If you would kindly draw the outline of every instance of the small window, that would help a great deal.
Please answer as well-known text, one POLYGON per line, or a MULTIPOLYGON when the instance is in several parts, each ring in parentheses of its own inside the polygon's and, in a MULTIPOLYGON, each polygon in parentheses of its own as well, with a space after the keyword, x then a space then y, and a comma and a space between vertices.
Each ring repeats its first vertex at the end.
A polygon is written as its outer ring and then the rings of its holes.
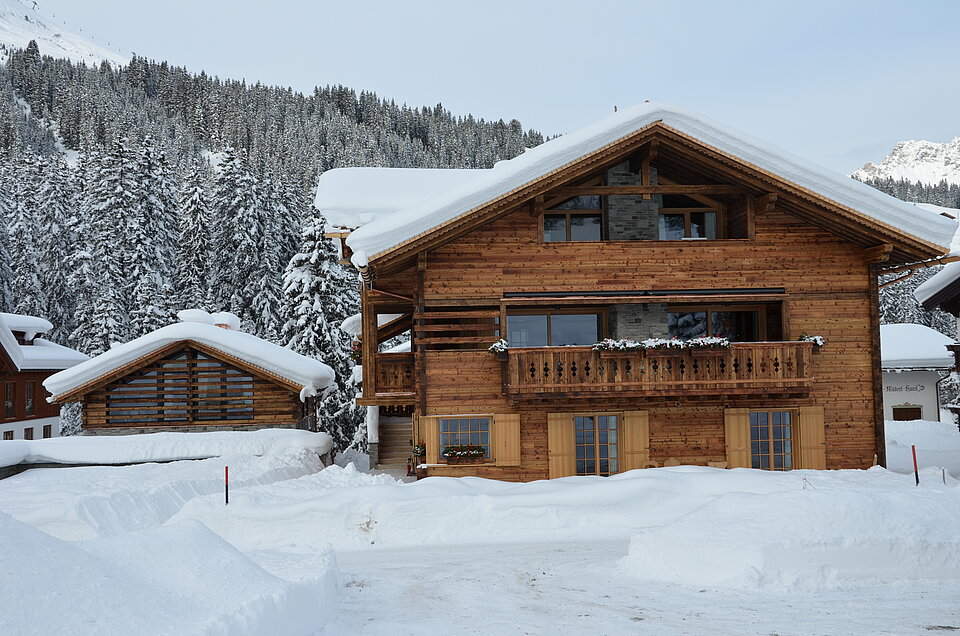
POLYGON ((700 239, 717 239, 718 211, 699 201, 683 195, 663 195, 663 205, 660 209, 659 228, 659 240, 700 239))
POLYGON ((50 425, 44 425, 42 428, 42 434, 44 439, 53 437, 52 436, 52 426, 50 425))
POLYGON ((796 413, 792 411, 755 411, 750 413, 750 431, 752 467, 756 469, 775 470, 790 470, 794 468, 794 461, 796 425, 796 413))
POLYGON ((13 440, 13 431, 4 431, 3 434, 3 440, 13 440))
POLYGON ((7 383, 5 389, 4 412, 4 417, 11 420, 14 416, 15 403, 16 385, 15 383, 7 383))
POLYGON ((918 406, 896 406, 892 408, 894 421, 905 421, 922 420, 922 407, 918 406))
POLYGON ((596 475, 607 476, 619 472, 618 433, 618 417, 614 415, 583 415, 574 417, 576 448, 576 475, 596 475))
POLYGON ((34 438, 34 429, 31 427, 27 428, 25 428, 23 434, 23 439, 26 440, 33 440, 34 438))
POLYGON ((447 448, 454 446, 482 446, 485 451, 484 458, 490 458, 490 418, 486 417, 479 418, 443 418, 439 420, 440 433, 439 440, 439 446, 441 457, 447 448))
POLYGON ((545 242, 596 241, 602 240, 602 200, 600 196, 578 196, 567 200, 562 203, 551 208, 550 212, 543 215, 543 236, 545 242), (565 211, 561 213, 555 211, 565 211))
POLYGON ((25 401, 25 416, 31 416, 35 414, 35 382, 26 382, 25 401))

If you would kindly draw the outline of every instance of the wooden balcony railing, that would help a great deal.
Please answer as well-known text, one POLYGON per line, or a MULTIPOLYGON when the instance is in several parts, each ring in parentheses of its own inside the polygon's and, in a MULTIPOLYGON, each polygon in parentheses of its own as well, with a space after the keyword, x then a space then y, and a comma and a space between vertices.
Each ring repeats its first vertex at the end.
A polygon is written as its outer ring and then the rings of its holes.
POLYGON ((389 394, 413 394, 415 385, 414 358, 414 353, 377 353, 375 363, 375 387, 374 391, 375 395, 389 394))
POLYGON ((594 351, 588 347, 517 348, 508 350, 504 366, 504 392, 511 399, 536 399, 552 397, 578 397, 612 394, 623 396, 745 395, 756 394, 802 394, 808 392, 813 380, 811 360, 813 344, 806 342, 760 342, 756 343, 737 343, 725 350, 684 350, 594 351))

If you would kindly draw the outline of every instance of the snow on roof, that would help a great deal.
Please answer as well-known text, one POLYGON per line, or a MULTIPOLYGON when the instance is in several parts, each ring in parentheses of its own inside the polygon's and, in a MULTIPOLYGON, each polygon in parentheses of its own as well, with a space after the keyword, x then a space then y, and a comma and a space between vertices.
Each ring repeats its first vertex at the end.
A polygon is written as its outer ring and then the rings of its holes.
MULTIPOLYGON (((347 334, 355 338, 359 337, 362 333, 362 315, 358 313, 348 317, 341 322, 340 329, 347 334)), ((403 314, 378 314, 377 319, 378 327, 385 325, 401 317, 403 314)))
POLYGON ((960 262, 953 262, 944 266, 943 269, 935 274, 916 288, 913 293, 916 300, 922 304, 925 303, 959 278, 960 278, 960 262))
POLYGON ((658 121, 701 142, 863 214, 923 240, 946 247, 956 228, 956 223, 948 219, 921 212, 915 207, 846 176, 835 173, 769 144, 691 112, 664 104, 646 103, 621 110, 589 126, 546 142, 511 160, 499 162, 492 170, 478 171, 478 176, 387 216, 382 216, 351 233, 346 242, 354 251, 353 262, 362 268, 369 259, 427 232, 440 225, 509 193, 658 121))
POLYGON ((883 369, 928 368, 952 368, 954 364, 953 354, 946 349, 946 345, 956 344, 951 338, 931 328, 916 324, 889 324, 881 326, 881 359, 883 369))
POLYGON ((314 206, 323 213, 331 227, 356 228, 424 200, 439 191, 447 190, 475 178, 487 170, 352 167, 325 171, 319 178, 314 206))
POLYGON ((264 370, 301 386, 301 399, 316 394, 334 382, 334 374, 331 368, 323 363, 246 333, 230 330, 200 322, 182 322, 166 326, 126 343, 118 345, 107 351, 74 367, 51 376, 44 381, 44 386, 55 397, 75 389, 142 357, 175 342, 190 340, 209 346, 224 353, 241 359, 264 370))
POLYGON ((68 368, 88 360, 88 356, 77 351, 40 338, 35 338, 36 333, 43 333, 53 329, 52 323, 44 319, 32 316, 4 313, 0 313, 0 344, 12 361, 17 370, 59 370, 68 368), (28 340, 33 338, 33 344, 23 346, 13 337, 13 331, 23 331, 28 340))

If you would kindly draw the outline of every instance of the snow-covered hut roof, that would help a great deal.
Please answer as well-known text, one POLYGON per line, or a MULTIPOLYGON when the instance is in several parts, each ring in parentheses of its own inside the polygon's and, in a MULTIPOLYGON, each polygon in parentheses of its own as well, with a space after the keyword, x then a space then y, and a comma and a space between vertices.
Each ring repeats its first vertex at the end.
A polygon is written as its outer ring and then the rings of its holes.
POLYGON ((319 177, 314 206, 324 214, 329 226, 354 229, 426 199, 439 191, 448 190, 476 177, 486 170, 351 167, 326 171, 319 177))
POLYGON ((300 393, 302 399, 320 392, 334 382, 334 373, 328 365, 249 334, 216 326, 203 322, 190 321, 172 324, 113 348, 81 364, 51 376, 44 381, 44 387, 56 398, 88 384, 94 385, 98 379, 126 365, 176 342, 193 341, 207 346, 302 387, 300 393))
MULTIPOLYGON (((935 298, 960 279, 960 261, 946 264, 942 269, 916 288, 913 293, 918 302, 927 310, 931 310, 937 305, 939 300, 946 300, 935 298)), ((951 215, 954 219, 960 213, 960 209, 943 207, 931 204, 915 203, 918 207, 938 215, 945 216, 951 215)), ((960 225, 957 230, 950 244, 951 255, 960 253, 960 225)), ((954 294, 946 294, 950 297, 954 294)))
MULTIPOLYGON (((347 334, 357 339, 362 333, 362 315, 358 313, 348 317, 341 322, 340 329, 347 334)), ((377 319, 378 327, 388 324, 397 319, 402 317, 402 314, 378 314, 377 319)))
POLYGON ((881 326, 881 359, 883 369, 948 369, 954 366, 954 355, 945 347, 956 343, 951 338, 927 326, 915 324, 889 324, 881 326))
POLYGON ((468 214, 575 162, 582 157, 611 145, 640 130, 659 122, 710 147, 861 214, 866 219, 871 219, 926 242, 946 248, 956 228, 954 221, 928 213, 844 175, 837 174, 767 143, 686 110, 665 104, 645 103, 617 112, 589 126, 546 142, 511 160, 499 162, 492 170, 478 171, 477 176, 387 216, 382 216, 351 233, 346 242, 353 250, 352 262, 359 267, 366 266, 367 262, 456 218, 468 214))
POLYGON ((17 371, 34 370, 59 370, 68 368, 88 360, 87 356, 73 349, 36 337, 37 334, 45 333, 53 329, 52 323, 42 318, 26 315, 0 313, 0 344, 17 371), (32 344, 22 346, 13 335, 15 331, 24 332, 26 340, 32 340, 32 344))

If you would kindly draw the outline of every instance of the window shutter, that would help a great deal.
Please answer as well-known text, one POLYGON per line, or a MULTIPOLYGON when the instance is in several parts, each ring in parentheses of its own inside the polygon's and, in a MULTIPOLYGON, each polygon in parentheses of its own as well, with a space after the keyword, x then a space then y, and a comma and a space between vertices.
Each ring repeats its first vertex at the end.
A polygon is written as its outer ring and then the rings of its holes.
POLYGON ((621 472, 645 467, 649 461, 649 424, 647 411, 628 411, 623 414, 619 448, 621 463, 621 472))
POLYGON ((435 464, 439 463, 439 418, 431 416, 420 416, 418 419, 420 436, 421 436, 426 446, 426 454, 425 463, 431 464, 435 464))
POLYGON ((808 406, 799 408, 799 436, 800 454, 799 469, 826 469, 825 452, 824 412, 822 406, 808 406))
POLYGON ((494 418, 493 435, 493 452, 496 465, 501 466, 520 466, 520 414, 496 414, 494 418))
POLYGON ((750 423, 749 408, 732 408, 724 410, 725 433, 726 439, 726 452, 728 467, 732 468, 743 467, 748 468, 752 467, 750 443, 750 423))
POLYGON ((576 475, 575 450, 575 434, 572 415, 563 413, 547 413, 548 433, 548 456, 549 478, 555 478, 576 475))

